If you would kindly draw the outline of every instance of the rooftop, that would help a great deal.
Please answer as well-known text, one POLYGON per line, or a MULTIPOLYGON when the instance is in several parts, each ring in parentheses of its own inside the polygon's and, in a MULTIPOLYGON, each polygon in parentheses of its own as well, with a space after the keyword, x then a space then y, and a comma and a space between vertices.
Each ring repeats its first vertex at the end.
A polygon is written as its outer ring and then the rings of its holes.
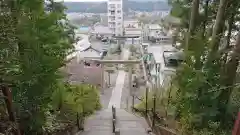
POLYGON ((133 35, 140 36, 142 32, 141 29, 131 28, 133 29, 125 29, 125 35, 133 35))

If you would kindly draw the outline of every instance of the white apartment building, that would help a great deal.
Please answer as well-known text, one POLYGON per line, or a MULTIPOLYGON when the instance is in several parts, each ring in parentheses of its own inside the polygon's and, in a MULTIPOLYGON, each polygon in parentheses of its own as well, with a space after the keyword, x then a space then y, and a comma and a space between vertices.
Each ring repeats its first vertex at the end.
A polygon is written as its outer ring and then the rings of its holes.
POLYGON ((118 36, 119 35, 123 35, 123 0, 108 0, 108 26, 110 30, 112 30, 114 34, 118 36))

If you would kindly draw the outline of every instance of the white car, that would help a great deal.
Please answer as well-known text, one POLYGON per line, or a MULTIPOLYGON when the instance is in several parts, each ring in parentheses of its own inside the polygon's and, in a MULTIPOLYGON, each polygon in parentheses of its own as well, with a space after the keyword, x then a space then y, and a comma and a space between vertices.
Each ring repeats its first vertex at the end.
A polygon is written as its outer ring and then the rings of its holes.
POLYGON ((176 67, 182 62, 184 61, 184 52, 182 51, 165 51, 164 50, 163 55, 165 66, 176 67))

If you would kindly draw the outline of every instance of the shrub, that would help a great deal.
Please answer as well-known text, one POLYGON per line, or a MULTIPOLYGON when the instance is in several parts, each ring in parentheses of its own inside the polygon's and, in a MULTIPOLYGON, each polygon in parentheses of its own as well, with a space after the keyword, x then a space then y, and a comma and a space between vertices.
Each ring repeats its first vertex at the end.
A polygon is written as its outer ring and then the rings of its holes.
POLYGON ((56 131, 62 130, 70 125, 71 126, 76 125, 77 117, 77 113, 79 117, 80 115, 79 119, 83 119, 88 116, 92 114, 95 111, 101 109, 101 106, 98 91, 96 87, 86 84, 73 85, 61 83, 58 83, 55 87, 55 89, 52 96, 52 101, 50 105, 49 103, 49 109, 45 111, 45 114, 47 118, 47 120, 44 126, 43 125, 43 130, 48 133, 52 133, 56 131))

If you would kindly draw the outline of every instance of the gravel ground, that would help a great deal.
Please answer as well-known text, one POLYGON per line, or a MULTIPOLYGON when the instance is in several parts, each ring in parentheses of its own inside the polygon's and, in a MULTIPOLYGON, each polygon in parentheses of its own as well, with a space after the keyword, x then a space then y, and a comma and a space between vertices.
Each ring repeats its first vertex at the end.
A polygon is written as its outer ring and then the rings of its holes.
POLYGON ((77 62, 77 58, 75 58, 70 61, 70 62, 66 64, 66 66, 61 69, 60 69, 63 73, 65 76, 65 80, 73 84, 77 84, 86 83, 91 84, 97 86, 99 86, 101 83, 101 69, 99 68, 84 68, 84 65, 80 63, 77 62))

